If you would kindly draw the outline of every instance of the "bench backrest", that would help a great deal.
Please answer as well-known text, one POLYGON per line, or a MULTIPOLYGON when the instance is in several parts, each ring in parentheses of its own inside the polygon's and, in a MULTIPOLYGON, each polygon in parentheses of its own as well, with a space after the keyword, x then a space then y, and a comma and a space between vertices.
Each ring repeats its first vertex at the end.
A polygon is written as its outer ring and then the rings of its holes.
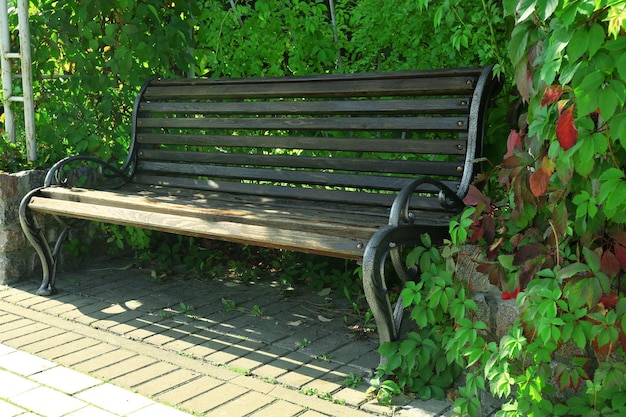
MULTIPOLYGON (((239 79, 157 79, 145 84, 136 100, 133 117, 133 182, 205 190, 212 190, 280 198, 293 198, 316 202, 336 202, 388 208, 399 190, 415 177, 428 176, 446 181, 463 198, 472 179, 474 160, 480 155, 487 101, 495 83, 489 67, 406 72, 239 79)), ((414 203, 422 209, 441 210, 435 194, 438 190, 426 185, 414 203)))

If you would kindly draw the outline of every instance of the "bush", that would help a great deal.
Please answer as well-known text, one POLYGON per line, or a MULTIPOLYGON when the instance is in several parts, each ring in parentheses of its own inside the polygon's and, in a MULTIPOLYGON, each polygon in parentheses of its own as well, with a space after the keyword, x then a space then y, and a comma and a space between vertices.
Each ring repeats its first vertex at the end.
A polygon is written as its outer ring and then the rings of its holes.
MULTIPOLYGON (((444 251, 452 252, 466 238, 483 248, 486 259, 478 267, 507 299, 515 299, 521 314, 501 339, 495 338, 467 307, 462 318, 450 314, 451 324, 441 332, 455 331, 442 341, 449 365, 466 369, 466 380, 455 406, 460 413, 474 415, 480 410, 479 392, 487 390, 507 402, 496 415, 622 415, 626 410, 624 351, 626 347, 626 298, 624 294, 624 272, 626 268, 626 178, 624 173, 626 126, 626 24, 626 3, 588 0, 573 2, 520 1, 504 1, 506 15, 515 19, 508 54, 516 72, 514 80, 520 96, 519 126, 509 132, 505 159, 479 179, 465 201, 473 206, 450 225, 453 241, 444 251), (579 349, 583 356, 564 362, 558 361, 560 348, 567 344, 579 349), (470 228, 466 237, 462 225, 470 228)), ((442 290, 456 295, 446 305, 466 299, 455 279, 442 290)), ((449 276, 448 259, 437 267, 436 280, 449 276)), ((433 325, 422 313, 417 316, 421 325, 433 325)), ((431 297, 435 290, 431 288, 420 296, 431 297)), ((430 270, 425 279, 433 279, 430 270)))

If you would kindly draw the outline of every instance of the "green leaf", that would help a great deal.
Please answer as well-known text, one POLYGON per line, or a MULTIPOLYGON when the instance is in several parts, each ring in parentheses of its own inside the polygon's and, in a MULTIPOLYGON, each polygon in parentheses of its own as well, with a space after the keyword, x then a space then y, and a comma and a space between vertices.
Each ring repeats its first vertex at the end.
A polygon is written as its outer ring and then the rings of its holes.
POLYGON ((600 111, 604 119, 608 120, 614 115, 618 105, 618 98, 616 92, 611 88, 604 88, 599 91, 599 99, 600 111))
POLYGON ((606 34, 603 27, 599 23, 594 23, 591 27, 589 33, 589 57, 592 58, 604 43, 606 38, 606 34))
POLYGON ((601 261, 599 257, 595 252, 588 248, 587 247, 583 247, 583 251, 584 259, 587 264, 590 268, 592 272, 596 273, 600 271, 601 265, 601 261))
POLYGON ((626 81, 626 53, 622 53, 620 57, 615 64, 619 77, 624 81, 626 81))
POLYGON ((558 274, 558 278, 564 280, 572 277, 578 274, 585 272, 589 272, 589 267, 582 263, 576 262, 565 267, 560 270, 558 274))
POLYGON ((588 50, 589 40, 588 31, 586 27, 581 27, 576 30, 570 41, 567 46, 566 50, 568 55, 569 62, 575 62, 579 60, 588 50))

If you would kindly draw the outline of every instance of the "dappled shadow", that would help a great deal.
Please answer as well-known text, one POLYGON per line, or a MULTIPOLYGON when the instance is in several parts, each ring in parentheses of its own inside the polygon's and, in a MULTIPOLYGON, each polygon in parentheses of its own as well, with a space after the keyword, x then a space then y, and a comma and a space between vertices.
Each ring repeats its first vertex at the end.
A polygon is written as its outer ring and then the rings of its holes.
MULTIPOLYGON (((201 280, 180 274, 171 276, 166 282, 158 282, 151 271, 138 268, 132 259, 115 259, 98 262, 74 271, 60 272, 57 279, 59 293, 51 297, 42 297, 41 302, 32 304, 29 308, 119 335, 202 361, 315 394, 336 394, 346 386, 346 381, 366 381, 378 363, 378 355, 375 350, 379 342, 374 332, 367 334, 350 327, 362 322, 343 295, 323 292, 319 293, 306 286, 283 288, 275 281, 261 280, 246 285, 230 279, 201 280)), ((37 282, 19 284, 26 291, 36 291, 37 282)))

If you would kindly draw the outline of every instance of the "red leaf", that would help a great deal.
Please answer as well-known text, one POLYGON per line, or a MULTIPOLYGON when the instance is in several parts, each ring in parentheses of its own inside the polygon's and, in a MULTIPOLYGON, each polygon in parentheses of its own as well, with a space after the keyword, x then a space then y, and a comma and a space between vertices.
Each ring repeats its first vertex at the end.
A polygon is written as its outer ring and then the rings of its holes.
POLYGON ((550 177, 543 169, 539 169, 532 174, 529 179, 530 187, 532 194, 536 197, 540 197, 546 193, 550 177))
POLYGON ((467 194, 463 200, 466 205, 471 206, 476 206, 479 202, 484 201, 486 202, 488 198, 486 198, 483 194, 478 188, 471 184, 469 188, 467 194))
POLYGON ((507 152, 503 158, 507 158, 514 155, 514 150, 522 151, 522 142, 520 133, 513 129, 512 129, 508 137, 507 142, 507 152))
POLYGON ((619 296, 615 293, 611 293, 611 294, 601 296, 599 302, 603 304, 606 309, 610 309, 614 308, 617 304, 619 300, 619 296))
POLYGON ((515 75, 515 79, 518 90, 524 102, 528 103, 531 94, 532 86, 532 74, 529 68, 528 61, 528 57, 524 61, 520 61, 515 75))
POLYGON ((571 106, 564 109, 557 120, 556 131, 557 138, 563 150, 567 150, 576 144, 578 136, 578 132, 573 119, 573 114, 574 106, 571 106))
POLYGON ((541 107, 543 107, 554 103, 558 101, 563 94, 563 90, 561 85, 553 85, 546 88, 543 95, 541 102, 541 107))
POLYGON ((626 269, 626 248, 625 248, 621 245, 615 245, 614 248, 615 254, 618 261, 622 269, 626 269))
POLYGON ((621 267, 620 263, 614 253, 607 250, 603 254, 601 258, 601 271, 611 278, 615 277, 620 273, 621 267))

